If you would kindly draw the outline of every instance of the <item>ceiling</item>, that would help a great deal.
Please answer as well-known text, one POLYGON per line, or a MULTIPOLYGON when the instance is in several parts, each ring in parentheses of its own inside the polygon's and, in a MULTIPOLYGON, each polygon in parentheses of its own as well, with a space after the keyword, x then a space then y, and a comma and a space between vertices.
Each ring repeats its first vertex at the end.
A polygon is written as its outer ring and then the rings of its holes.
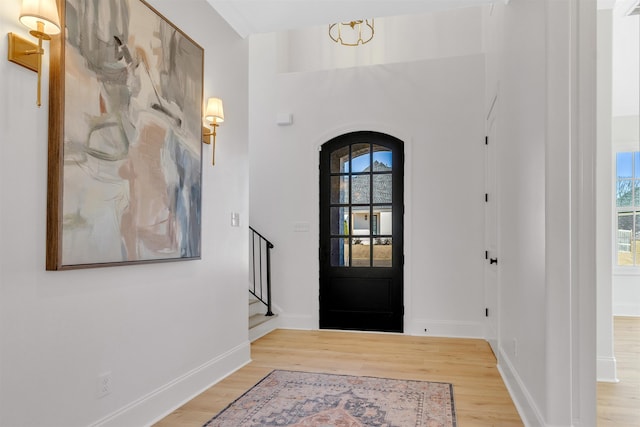
POLYGON ((210 5, 223 17, 240 36, 246 37, 252 34, 272 32, 312 26, 325 25, 335 22, 363 18, 372 18, 426 13, 438 10, 472 6, 490 3, 493 0, 206 0, 210 5))

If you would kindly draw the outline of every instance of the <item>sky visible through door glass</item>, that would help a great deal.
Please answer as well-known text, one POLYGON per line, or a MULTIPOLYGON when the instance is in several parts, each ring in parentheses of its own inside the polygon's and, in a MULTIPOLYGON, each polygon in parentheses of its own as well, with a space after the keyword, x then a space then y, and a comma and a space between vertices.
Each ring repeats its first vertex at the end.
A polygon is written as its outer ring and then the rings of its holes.
MULTIPOLYGON (((357 157, 352 160, 352 171, 365 171, 365 169, 369 167, 369 153, 357 157)), ((379 152, 373 152, 373 162, 377 161, 384 164, 390 168, 392 167, 392 151, 383 151, 379 152)))

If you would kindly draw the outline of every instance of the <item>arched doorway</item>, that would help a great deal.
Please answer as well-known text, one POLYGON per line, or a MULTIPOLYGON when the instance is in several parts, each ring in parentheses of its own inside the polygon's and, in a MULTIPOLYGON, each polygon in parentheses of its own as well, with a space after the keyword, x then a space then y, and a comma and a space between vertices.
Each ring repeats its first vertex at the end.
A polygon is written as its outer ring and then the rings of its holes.
POLYGON ((360 131, 339 136, 322 145, 320 160, 320 328, 403 332, 403 175, 404 157, 402 141, 385 134, 368 131, 360 131))

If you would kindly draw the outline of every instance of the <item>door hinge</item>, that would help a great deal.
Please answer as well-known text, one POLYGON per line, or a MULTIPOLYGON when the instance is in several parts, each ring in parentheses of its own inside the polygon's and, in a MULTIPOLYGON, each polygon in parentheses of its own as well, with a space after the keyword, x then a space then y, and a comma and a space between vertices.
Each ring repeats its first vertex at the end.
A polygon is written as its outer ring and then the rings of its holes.
POLYGON ((488 202, 489 201, 488 194, 489 193, 485 193, 485 202, 488 202))
POLYGON ((485 136, 485 145, 488 145, 488 140, 489 142, 488 136, 485 136))
POLYGON ((487 308, 485 308, 485 317, 489 317, 489 309, 487 308))
POLYGON ((485 260, 489 259, 488 258, 489 252, 487 251, 485 251, 485 260))

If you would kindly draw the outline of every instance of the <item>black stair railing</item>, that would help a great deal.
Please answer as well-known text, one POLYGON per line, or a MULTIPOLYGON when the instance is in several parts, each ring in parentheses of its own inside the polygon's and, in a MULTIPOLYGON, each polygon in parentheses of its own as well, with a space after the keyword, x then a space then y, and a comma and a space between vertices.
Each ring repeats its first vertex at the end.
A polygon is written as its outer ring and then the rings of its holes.
POLYGON ((266 316, 273 316, 272 308, 271 287, 271 249, 275 248, 272 243, 250 226, 250 240, 251 262, 252 272, 249 292, 266 306, 267 309, 266 316))

